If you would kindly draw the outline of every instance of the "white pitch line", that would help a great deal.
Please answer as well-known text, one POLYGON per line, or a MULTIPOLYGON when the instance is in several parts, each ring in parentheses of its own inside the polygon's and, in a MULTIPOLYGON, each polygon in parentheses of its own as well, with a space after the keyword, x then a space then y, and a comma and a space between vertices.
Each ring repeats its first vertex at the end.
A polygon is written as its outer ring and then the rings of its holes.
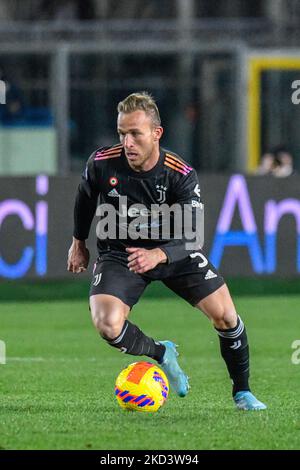
POLYGON ((98 359, 93 357, 91 358, 80 358, 76 357, 72 358, 64 358, 60 357, 56 358, 52 357, 47 358, 41 357, 6 357, 6 361, 9 362, 77 362, 81 361, 94 362, 98 360, 98 359))

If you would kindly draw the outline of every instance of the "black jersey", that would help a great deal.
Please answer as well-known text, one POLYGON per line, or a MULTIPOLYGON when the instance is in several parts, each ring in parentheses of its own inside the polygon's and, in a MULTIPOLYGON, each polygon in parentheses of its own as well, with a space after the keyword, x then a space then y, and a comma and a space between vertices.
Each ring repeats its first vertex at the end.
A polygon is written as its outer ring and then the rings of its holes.
MULTIPOLYGON (((104 147, 97 150, 90 156, 80 184, 78 190, 75 204, 74 219, 75 223, 74 232, 74 237, 80 240, 84 240, 88 238, 90 227, 98 205, 97 215, 101 212, 100 222, 105 216, 101 209, 109 206, 114 207, 117 215, 115 222, 115 232, 104 237, 98 233, 97 247, 100 255, 108 250, 115 250, 125 252, 126 247, 131 246, 149 248, 159 247, 166 253, 169 263, 181 260, 188 256, 189 252, 186 247, 187 240, 183 229, 180 238, 172 223, 168 237, 162 229, 165 222, 164 211, 154 213, 158 207, 169 207, 173 205, 189 208, 192 214, 192 229, 196 231, 196 211, 202 207, 198 177, 195 171, 188 163, 172 152, 161 148, 158 162, 151 170, 142 172, 135 171, 129 166, 122 144, 109 147, 104 147), (132 231, 125 231, 129 227, 134 228, 141 236, 133 236, 132 231), (124 199, 128 202, 125 206, 120 204, 124 199)), ((173 217, 173 213, 167 215, 173 217)))

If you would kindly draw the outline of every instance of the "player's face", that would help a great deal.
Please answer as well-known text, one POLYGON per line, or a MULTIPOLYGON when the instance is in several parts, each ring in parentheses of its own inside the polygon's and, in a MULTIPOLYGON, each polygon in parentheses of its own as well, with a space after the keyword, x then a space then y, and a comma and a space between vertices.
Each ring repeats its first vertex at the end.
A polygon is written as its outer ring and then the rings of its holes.
POLYGON ((154 126, 153 122, 151 117, 141 110, 138 110, 131 113, 119 113, 118 118, 118 132, 120 140, 124 147, 126 157, 131 167, 138 170, 148 170, 155 164, 159 156, 159 140, 163 132, 161 127, 154 126))

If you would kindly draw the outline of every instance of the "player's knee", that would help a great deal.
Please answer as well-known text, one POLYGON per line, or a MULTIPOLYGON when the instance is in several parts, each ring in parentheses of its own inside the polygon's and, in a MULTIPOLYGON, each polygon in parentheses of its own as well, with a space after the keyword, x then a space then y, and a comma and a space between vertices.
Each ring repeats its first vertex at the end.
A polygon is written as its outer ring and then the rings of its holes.
POLYGON ((235 309, 227 309, 224 307, 218 310, 212 318, 214 326, 219 329, 228 329, 233 328, 236 326, 237 322, 237 315, 235 309))
POLYGON ((234 328, 237 323, 237 314, 231 297, 228 289, 226 285, 223 285, 216 291, 201 301, 197 306, 199 308, 204 312, 213 323, 216 328, 221 329, 225 329, 234 328))
POLYGON ((125 318, 123 313, 120 309, 112 307, 108 310, 99 306, 92 310, 92 317, 93 323, 98 332, 106 339, 113 339, 117 337, 121 332, 124 324, 125 318))

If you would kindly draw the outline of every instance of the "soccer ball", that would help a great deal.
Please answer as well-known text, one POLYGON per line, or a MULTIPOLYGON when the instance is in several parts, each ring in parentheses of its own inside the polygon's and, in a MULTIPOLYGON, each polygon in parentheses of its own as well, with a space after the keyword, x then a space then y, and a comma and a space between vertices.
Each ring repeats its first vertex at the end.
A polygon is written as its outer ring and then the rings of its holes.
POLYGON ((168 396, 169 390, 169 385, 168 380, 164 372, 154 364, 149 362, 136 362, 131 364, 126 368, 122 370, 116 380, 115 389, 115 396, 120 407, 126 410, 132 410, 144 412, 156 412, 165 402, 168 396))

